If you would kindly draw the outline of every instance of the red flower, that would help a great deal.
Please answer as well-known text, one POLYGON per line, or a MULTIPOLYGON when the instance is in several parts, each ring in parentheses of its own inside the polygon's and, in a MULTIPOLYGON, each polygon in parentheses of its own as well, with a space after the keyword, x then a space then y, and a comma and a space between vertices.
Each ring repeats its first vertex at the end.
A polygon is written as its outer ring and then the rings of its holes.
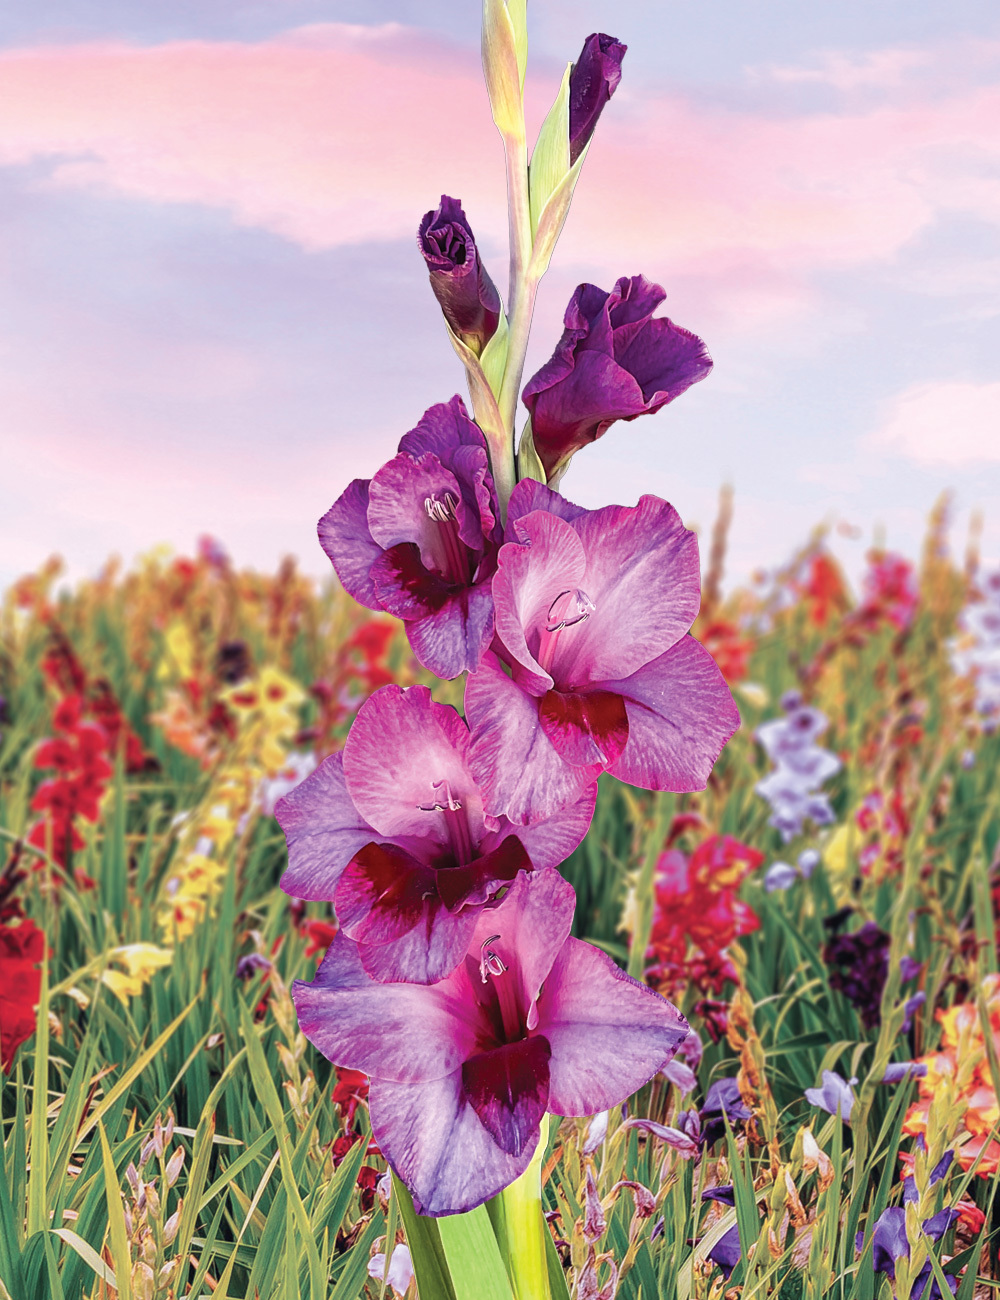
POLYGON ((343 1067, 336 1067, 337 1083, 332 1094, 332 1100, 339 1108, 344 1118, 345 1127, 350 1128, 357 1106, 368 1097, 369 1085, 368 1076, 359 1071, 343 1067))
POLYGON ((79 817, 95 823, 99 815, 99 804, 113 770, 107 755, 107 736, 103 728, 92 722, 81 721, 83 703, 80 695, 68 695, 61 700, 54 713, 53 724, 59 735, 43 741, 39 746, 34 759, 35 767, 54 769, 56 776, 43 781, 34 794, 30 807, 46 815, 29 830, 28 842, 53 856, 65 869, 72 853, 85 847, 75 822, 79 817))
POLYGON ((18 924, 0 927, 0 1067, 9 1074, 17 1047, 34 1033, 36 1022, 35 1009, 39 999, 41 976, 38 964, 45 956, 45 935, 31 920, 25 919, 18 924))
POLYGON ((719 618, 696 630, 697 639, 712 656, 723 675, 730 684, 746 678, 750 657, 755 647, 754 641, 742 636, 738 626, 719 618))
POLYGON ((691 981, 703 991, 721 992, 726 980, 736 980, 736 971, 726 949, 735 938, 759 928, 759 920, 750 907, 735 896, 745 876, 762 864, 764 855, 730 836, 711 836, 699 845, 688 860, 680 850, 670 849, 662 855, 657 868, 656 909, 650 947, 654 961, 652 973, 662 988, 668 990, 691 981))
POLYGON ((302 924, 301 931, 308 939, 308 945, 305 953, 306 957, 325 952, 338 930, 337 925, 319 920, 309 919, 302 924))
POLYGON ((819 552, 812 559, 804 594, 810 606, 810 612, 813 623, 821 627, 828 622, 832 614, 846 609, 848 605, 847 593, 840 568, 834 560, 824 552, 819 552))

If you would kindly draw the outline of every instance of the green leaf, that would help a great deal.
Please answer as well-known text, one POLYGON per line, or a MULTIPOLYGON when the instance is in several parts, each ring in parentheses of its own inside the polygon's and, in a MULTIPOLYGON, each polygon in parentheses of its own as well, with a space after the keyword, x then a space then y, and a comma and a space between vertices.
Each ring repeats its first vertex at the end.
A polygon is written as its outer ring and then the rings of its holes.
POLYGON ((546 483, 546 473, 534 446, 531 424, 529 420, 525 426, 520 439, 517 456, 518 480, 529 478, 544 484, 546 483))
MULTIPOLYGON (((441 1241, 453 1283, 456 1300, 514 1300, 503 1260, 485 1206, 481 1206, 464 1214, 442 1217, 437 1220, 441 1241)), ((432 1300, 427 1296, 421 1300, 432 1300)))
POLYGON ((99 1130, 109 1227, 110 1247, 118 1284, 119 1300, 131 1300, 131 1273, 128 1235, 124 1213, 124 1208, 118 1174, 103 1124, 99 1124, 99 1130))
POLYGON ((420 1300, 457 1300, 441 1239, 437 1220, 416 1214, 409 1191, 393 1171, 392 1176, 393 1195, 398 1206, 413 1264, 420 1300))

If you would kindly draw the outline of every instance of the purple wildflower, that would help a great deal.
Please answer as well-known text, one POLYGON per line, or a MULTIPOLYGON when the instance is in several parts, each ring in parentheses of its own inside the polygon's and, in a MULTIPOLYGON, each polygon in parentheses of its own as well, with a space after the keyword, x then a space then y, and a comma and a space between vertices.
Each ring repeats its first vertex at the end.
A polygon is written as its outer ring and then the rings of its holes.
POLYGON ((272 963, 267 957, 260 953, 254 952, 241 957, 236 963, 236 977, 244 981, 249 979, 258 971, 271 971, 272 963))
POLYGON ((686 634, 697 612, 700 595, 697 542, 668 503, 647 495, 635 506, 585 511, 538 483, 525 478, 511 495, 508 522, 509 542, 501 549, 494 587, 498 652, 513 671, 509 677, 496 654, 488 653, 466 686, 466 712, 473 734, 472 767, 486 795, 488 809, 525 824, 547 816, 578 797, 605 770, 631 784, 649 789, 692 790, 703 788, 716 758, 740 720, 726 683, 708 652, 686 634))
MULTIPOLYGON (((828 719, 818 710, 804 705, 798 692, 787 692, 780 701, 787 716, 766 722, 757 729, 755 737, 776 766, 754 789, 772 805, 770 824, 779 830, 786 842, 800 834, 806 819, 818 825, 830 824, 835 818, 828 799, 818 788, 841 768, 840 759, 816 743, 828 726, 828 719)), ((818 854, 803 870, 803 875, 809 875, 818 861, 818 854)))
POLYGON ((663 317, 653 319, 653 312, 667 298, 664 289, 640 276, 619 278, 610 294, 587 282, 578 286, 564 315, 564 332, 550 360, 528 382, 521 395, 530 415, 534 446, 549 478, 577 451, 601 436, 616 420, 632 420, 643 414, 656 412, 709 373, 713 364, 701 339, 663 317))
MULTIPOLYGON (((872 1268, 877 1273, 883 1273, 890 1279, 894 1279, 896 1263, 901 1258, 909 1258, 910 1247, 906 1232, 906 1215, 904 1207, 888 1207, 881 1214, 875 1224, 872 1234, 872 1268)), ((910 1295, 928 1300, 943 1300, 940 1286, 934 1277, 931 1264, 928 1259, 914 1280, 910 1295), (930 1290, 925 1290, 929 1281, 931 1285, 930 1290)), ((925 1220, 922 1224, 923 1230, 932 1241, 938 1241, 957 1219, 958 1209, 948 1208, 925 1220)), ((959 1278, 945 1275, 951 1294, 955 1294, 959 1284, 959 1278)), ((863 1233, 858 1233, 856 1247, 860 1252, 863 1244, 863 1233)))
POLYGON ((593 787, 563 811, 529 828, 513 827, 506 818, 488 816, 469 765, 470 731, 454 709, 434 702, 427 687, 418 685, 406 690, 394 685, 381 688, 360 708, 342 752, 332 755, 275 809, 288 841, 289 865, 280 884, 294 898, 333 900, 342 929, 356 942, 362 967, 376 979, 433 982, 442 978, 463 960, 481 910, 522 871, 559 865, 585 836, 595 804, 593 787))
POLYGON ((880 1082, 885 1085, 894 1085, 908 1080, 926 1077, 927 1073, 927 1064, 914 1061, 889 1063, 880 1082))
MULTIPOLYGON (((954 1150, 948 1150, 936 1164, 929 1177, 929 1185, 932 1185, 945 1177, 954 1160, 954 1150)), ((903 1176, 903 1197, 904 1203, 918 1202, 920 1198, 915 1179, 911 1174, 903 1176)), ((918 1145, 926 1151, 926 1145, 922 1133, 918 1138, 918 1145)))
POLYGON ((809 1103, 834 1116, 839 1112, 842 1121, 849 1123, 855 1099, 853 1087, 858 1081, 855 1077, 845 1081, 838 1073, 825 1069, 822 1073, 822 1083, 820 1087, 807 1088, 804 1094, 809 1103))
POLYGON ((481 261, 472 231, 459 200, 442 194, 439 208, 424 215, 419 228, 418 245, 427 265, 432 289, 451 330, 478 356, 497 329, 501 308, 499 294, 481 261))
POLYGON ((683 1128, 664 1125, 656 1121, 640 1117, 634 1117, 623 1122, 622 1128, 635 1128, 649 1133, 665 1142, 686 1160, 698 1155, 699 1148, 696 1135, 695 1138, 683 1128))
POLYGON ((708 1252, 707 1257, 721 1269, 724 1278, 728 1279, 741 1257, 742 1249, 739 1234, 738 1224, 730 1228, 708 1252))
POLYGON ((772 864, 768 869, 763 879, 764 888, 768 892, 784 891, 790 888, 798 879, 798 873, 794 867, 787 863, 778 861, 772 864))
POLYGON ((553 869, 517 879, 500 906, 480 914, 464 962, 434 986, 375 982, 364 971, 356 944, 341 931, 335 936, 313 984, 295 983, 292 991, 302 1031, 329 1060, 370 1075, 369 1105, 373 1135, 386 1159, 412 1193, 418 1212, 435 1216, 466 1212, 502 1190, 525 1169, 537 1145, 539 1122, 547 1109, 564 1116, 590 1115, 619 1103, 663 1068, 689 1027, 679 1012, 662 998, 623 973, 606 954, 570 936, 575 900, 573 888, 553 869))
POLYGON ((403 620, 415 657, 430 671, 446 679, 476 667, 493 637, 492 579, 502 535, 497 498, 490 473, 485 439, 458 396, 427 410, 416 428, 401 438, 398 453, 369 480, 355 479, 319 523, 319 538, 347 592, 367 608, 389 612, 403 620))
POLYGON ((835 936, 823 948, 823 960, 830 969, 829 979, 830 987, 843 993, 858 1011, 865 1029, 873 1029, 881 1022, 881 1000, 888 973, 888 958, 891 939, 889 935, 872 922, 867 922, 857 931, 835 936))
POLYGON ((701 1144, 710 1147, 726 1133, 725 1116, 733 1128, 752 1117, 752 1112, 743 1102, 736 1077, 724 1077, 712 1082, 700 1112, 701 1134, 701 1144))
POLYGON ((569 136, 571 165, 575 162, 592 137, 599 117, 621 80, 621 63, 628 48, 615 38, 602 33, 594 33, 588 37, 570 75, 569 90, 569 136))

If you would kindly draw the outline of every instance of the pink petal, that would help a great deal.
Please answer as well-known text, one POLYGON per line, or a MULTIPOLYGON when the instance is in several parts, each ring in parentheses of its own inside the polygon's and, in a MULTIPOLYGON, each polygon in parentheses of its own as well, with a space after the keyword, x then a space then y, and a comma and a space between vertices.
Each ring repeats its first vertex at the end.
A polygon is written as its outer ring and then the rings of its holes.
POLYGON ((343 754, 339 752, 324 760, 300 785, 279 800, 275 807, 275 815, 285 833, 288 845, 289 865, 281 879, 281 888, 293 897, 315 900, 332 900, 342 872, 355 853, 374 837, 374 829, 359 815, 348 792, 343 771, 343 754))
POLYGON ((548 1100, 550 1046, 544 1038, 534 1036, 471 1057, 463 1066, 462 1083, 467 1098, 483 1125, 501 1149, 516 1157, 534 1141, 548 1100))
POLYGON ((381 688, 364 703, 357 715, 344 747, 344 770, 348 790, 357 808, 382 836, 413 836, 431 840, 445 847, 449 844, 446 814, 432 810, 449 799, 462 805, 475 844, 483 828, 482 799, 468 766, 469 733, 462 719, 452 707, 435 703, 425 685, 405 689, 392 685, 381 688))
POLYGON ((666 1066, 690 1027, 673 1005, 620 970, 608 956, 589 944, 569 938, 557 956, 539 998, 537 1032, 547 1038, 553 1051, 550 1063, 550 1110, 560 1115, 589 1115, 620 1103, 666 1066))
POLYGON ((578 801, 602 770, 602 765, 574 767, 564 761, 545 734, 539 719, 538 700, 524 691, 505 674, 496 655, 487 652, 479 668, 467 681, 465 696, 466 715, 472 732, 469 762, 488 810, 495 815, 504 815, 515 824, 538 823, 578 801))
MULTIPOLYGON (((536 869, 560 866, 583 840, 589 828, 593 815, 596 800, 597 786, 596 782, 589 786, 576 801, 544 821, 515 828, 517 837, 523 845, 536 869)), ((481 844, 483 851, 503 837, 511 833, 511 824, 504 818, 498 831, 487 836, 481 844)))
POLYGON ((439 608, 407 624, 406 631, 415 656, 422 665, 444 679, 451 680, 464 672, 476 670, 494 635, 494 605, 490 581, 485 581, 448 596, 439 608))
POLYGON ((704 789, 722 748, 740 724, 739 714, 725 680, 708 651, 688 635, 675 646, 625 680, 603 683, 605 688, 620 692, 625 699, 629 723, 629 741, 618 760, 608 769, 622 781, 648 789, 682 792, 704 789))
POLYGON ((628 740, 628 718, 624 702, 620 695, 604 691, 562 693, 552 689, 539 701, 539 719, 545 734, 565 761, 577 766, 610 765, 619 757, 628 740))
POLYGON ((373 1133, 381 1151, 412 1194, 417 1212, 434 1217, 461 1213, 478 1206, 514 1181, 527 1167, 537 1143, 537 1134, 531 1137, 518 1156, 509 1155, 497 1145, 466 1098, 460 1068, 445 1076, 416 1084, 388 1083, 381 1079, 372 1081, 368 1100, 373 1133))
POLYGON ((352 481, 341 496, 318 523, 318 536, 323 549, 331 561, 343 586, 353 598, 370 609, 382 610, 374 585, 369 575, 371 566, 381 555, 381 547, 372 539, 367 520, 369 500, 369 480, 356 479, 352 481))

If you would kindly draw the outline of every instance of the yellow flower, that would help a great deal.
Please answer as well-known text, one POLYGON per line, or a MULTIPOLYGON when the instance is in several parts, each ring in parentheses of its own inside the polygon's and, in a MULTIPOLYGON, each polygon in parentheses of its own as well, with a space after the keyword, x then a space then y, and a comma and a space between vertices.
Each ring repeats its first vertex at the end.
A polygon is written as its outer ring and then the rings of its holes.
POLYGON ((164 634, 164 656, 161 660, 156 673, 160 679, 174 678, 187 679, 194 675, 195 667, 195 649, 192 637, 186 624, 181 619, 176 619, 169 624, 164 634))
POLYGON ((102 982, 114 992, 123 1003, 127 997, 138 996, 157 970, 170 965, 173 957, 173 949, 163 949, 148 943, 135 943, 112 949, 109 955, 111 960, 119 963, 125 967, 125 972, 109 968, 102 973, 102 982))

